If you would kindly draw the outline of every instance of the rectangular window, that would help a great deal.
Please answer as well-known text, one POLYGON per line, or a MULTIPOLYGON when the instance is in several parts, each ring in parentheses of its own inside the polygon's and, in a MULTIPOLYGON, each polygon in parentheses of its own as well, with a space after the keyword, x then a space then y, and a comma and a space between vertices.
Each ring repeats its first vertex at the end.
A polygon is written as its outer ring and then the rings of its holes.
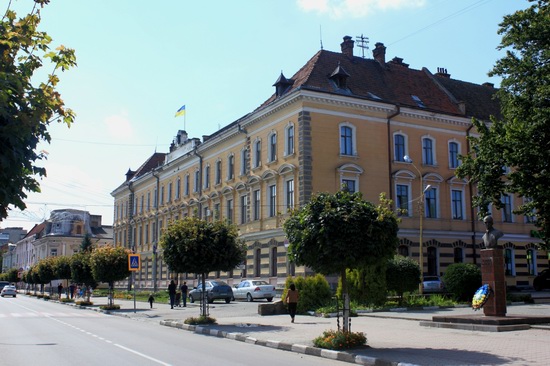
POLYGON ((168 186, 168 197, 167 202, 171 202, 172 200, 172 183, 170 182, 168 186))
POLYGON ((162 186, 161 185, 160 198, 160 205, 163 205, 165 203, 164 196, 164 188, 166 187, 162 186))
POLYGON ((158 208, 158 191, 156 187, 155 187, 154 191, 153 204, 155 208, 158 208))
POLYGON ((147 224, 145 225, 145 229, 144 238, 145 244, 148 244, 149 242, 149 224, 147 224))
POLYGON ((233 201, 232 199, 228 199, 227 202, 227 212, 226 210, 227 216, 227 220, 230 225, 233 221, 233 201))
POLYGON ((228 170, 227 179, 230 180, 234 179, 234 155, 230 155, 228 159, 228 170))
POLYGON ((200 191, 200 173, 197 169, 194 174, 194 191, 195 193, 200 191))
POLYGON ((214 214, 214 220, 219 220, 220 218, 220 205, 221 204, 218 203, 214 204, 214 211, 213 216, 214 214))
POLYGON ((423 163, 426 165, 434 165, 433 152, 433 142, 432 140, 428 138, 424 138, 422 141, 423 145, 423 163))
POLYGON ((208 164, 205 168, 204 179, 204 188, 209 188, 210 176, 210 167, 208 164))
POLYGON ((511 196, 509 195, 504 195, 501 197, 501 201, 503 205, 502 212, 502 216, 503 222, 511 222, 513 221, 512 216, 512 205, 511 196))
POLYGON ((148 192, 147 195, 147 211, 149 211, 151 207, 150 208, 151 198, 151 192, 148 192))
POLYGON ((404 185, 398 184, 396 187, 396 198, 397 208, 403 211, 397 214, 401 216, 409 216, 409 187, 408 185, 404 185))
POLYGON ((260 215, 261 199, 260 190, 258 189, 259 190, 254 190, 254 199, 253 206, 254 204, 253 214, 254 220, 258 220, 260 219, 260 215))
POLYGON ((247 221, 248 205, 248 196, 245 195, 240 197, 241 205, 241 218, 240 222, 241 224, 245 224, 248 220, 247 221))
POLYGON ((357 191, 356 188, 356 181, 354 180, 346 179, 342 179, 342 189, 346 189, 348 191, 352 193, 354 193, 357 191))
POLYGON ((215 179, 216 185, 221 184, 222 171, 221 160, 220 160, 216 162, 216 174, 215 179))
POLYGON ((246 175, 246 173, 248 162, 248 156, 246 148, 241 151, 241 164, 240 175, 242 176, 246 175))
POLYGON ((181 180, 178 176, 176 188, 176 197, 174 198, 178 199, 180 198, 181 192, 181 180))
POLYGON ((57 256, 58 253, 57 248, 51 248, 50 252, 50 256, 54 257, 57 256))
POLYGON ((190 192, 190 179, 189 175, 186 175, 185 178, 185 195, 188 196, 190 192))
POLYGON ((254 165, 255 167, 259 167, 261 163, 261 141, 256 141, 254 147, 255 145, 255 158, 254 165))
POLYGON ((288 213, 294 206, 294 180, 292 179, 286 181, 286 185, 285 190, 286 190, 285 205, 288 213))
POLYGON ((134 206, 132 212, 133 210, 132 214, 135 215, 137 214, 138 204, 138 200, 137 196, 134 200, 134 206))
POLYGON ((527 264, 528 274, 532 276, 537 275, 536 264, 536 253, 534 249, 528 249, 526 255, 527 253, 527 264))
POLYGON ((294 153, 294 126, 289 126, 287 129, 287 155, 290 155, 294 153))
POLYGON ((349 155, 347 156, 353 155, 353 141, 352 128, 351 128, 347 126, 342 126, 340 130, 341 131, 340 142, 340 154, 343 155, 349 155))
POLYGON ((269 217, 275 217, 276 215, 276 185, 270 185, 268 191, 269 213, 269 217))
POLYGON ((395 161, 405 162, 404 156, 408 154, 406 154, 405 143, 405 138, 404 136, 400 134, 395 134, 397 135, 394 135, 394 150, 395 158, 394 156, 395 161))
POLYGON ((510 248, 506 248, 504 253, 505 257, 505 274, 511 276, 515 275, 514 266, 514 257, 513 250, 510 248))
POLYGON ((437 218, 437 192, 436 188, 429 188, 425 193, 425 217, 430 218, 437 218))
POLYGON ((450 142, 452 143, 449 143, 449 167, 452 168, 457 168, 459 165, 459 151, 458 147, 459 147, 458 143, 454 142, 450 142))
POLYGON ((277 146, 277 135, 274 133, 270 135, 270 159, 269 161, 271 162, 276 161, 277 146))
POLYGON ((459 247, 455 247, 454 250, 454 263, 463 263, 464 258, 463 257, 463 248, 459 247))
POLYGON ((452 208, 452 218, 457 220, 461 220, 464 218, 463 215, 463 192, 460 190, 452 190, 451 192, 452 208))
POLYGON ((142 195, 140 201, 140 213, 143 213, 144 209, 144 195, 142 195))

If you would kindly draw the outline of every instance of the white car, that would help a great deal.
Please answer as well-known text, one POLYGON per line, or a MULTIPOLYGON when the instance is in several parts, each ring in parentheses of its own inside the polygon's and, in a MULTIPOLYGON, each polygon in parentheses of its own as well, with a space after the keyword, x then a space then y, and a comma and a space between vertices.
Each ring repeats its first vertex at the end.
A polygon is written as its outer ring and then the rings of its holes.
POLYGON ((9 296, 13 296, 15 298, 17 294, 16 287, 12 285, 8 285, 3 288, 0 294, 1 297, 9 296))
POLYGON ((245 299, 250 302, 251 302, 257 299, 265 299, 270 303, 276 295, 276 291, 275 286, 269 284, 263 280, 242 280, 233 290, 233 296, 235 300, 240 299, 245 299))

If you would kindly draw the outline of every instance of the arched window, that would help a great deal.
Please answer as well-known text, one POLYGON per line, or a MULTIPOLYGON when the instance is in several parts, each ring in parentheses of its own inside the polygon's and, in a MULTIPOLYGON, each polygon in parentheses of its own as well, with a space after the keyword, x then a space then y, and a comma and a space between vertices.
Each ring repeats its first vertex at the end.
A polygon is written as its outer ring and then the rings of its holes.
POLYGON ((422 150, 423 164, 426 165, 435 165, 435 158, 434 154, 435 146, 435 142, 432 138, 428 137, 424 137, 422 140, 422 150))
POLYGON ((269 136, 269 141, 268 152, 269 162, 273 162, 277 160, 277 136, 276 132, 272 132, 269 136))
POLYGON ((289 123, 286 128, 285 131, 285 154, 286 156, 294 154, 295 145, 294 142, 294 134, 295 136, 294 129, 294 125, 291 123, 289 123))
POLYGON ((255 169, 261 165, 261 139, 260 141, 259 139, 255 141, 253 147, 254 145, 253 160, 253 165, 255 169))

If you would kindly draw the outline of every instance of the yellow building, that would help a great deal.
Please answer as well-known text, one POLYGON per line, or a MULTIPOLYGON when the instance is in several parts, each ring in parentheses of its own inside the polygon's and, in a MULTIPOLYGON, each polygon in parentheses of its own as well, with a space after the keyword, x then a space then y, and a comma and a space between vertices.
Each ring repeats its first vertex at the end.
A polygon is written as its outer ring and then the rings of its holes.
MULTIPOLYGON (((185 131, 178 131, 168 153, 155 153, 139 168, 126 174, 126 181, 112 192, 115 201, 114 242, 142 254, 142 270, 136 276, 136 286, 144 288, 164 288, 173 276, 164 263, 157 243, 163 229, 173 220, 190 215, 195 215, 208 220, 224 219, 237 224, 248 248, 246 263, 229 273, 211 273, 210 278, 221 278, 232 284, 244 277, 262 278, 280 286, 288 275, 308 275, 308 268, 294 268, 285 255, 287 243, 282 227, 289 209, 302 205, 316 192, 335 192, 344 185, 353 191, 361 191, 365 199, 377 203, 380 192, 386 192, 398 206, 408 211, 401 216, 399 253, 420 259, 418 248, 422 247, 423 274, 442 275, 448 265, 457 262, 479 263, 484 227, 471 205, 472 186, 454 175, 460 156, 468 151, 467 135, 473 134, 471 117, 489 121, 489 115, 499 115, 499 107, 492 99, 495 90, 491 84, 479 85, 452 79, 444 68, 433 74, 427 69, 412 69, 398 57, 386 62, 386 47, 377 42, 372 60, 353 56, 354 41, 345 36, 339 53, 320 49, 291 79, 281 74, 274 84, 275 93, 257 109, 209 136, 190 139, 185 131)), ((548 266, 547 253, 537 250, 529 233, 533 228, 527 218, 513 215, 512 210, 522 202, 519 197, 505 196, 506 209, 493 213, 496 227, 505 233, 498 243, 506 249, 508 286, 530 286, 534 275, 548 266)), ((195 274, 179 274, 178 280, 195 284, 195 274)))

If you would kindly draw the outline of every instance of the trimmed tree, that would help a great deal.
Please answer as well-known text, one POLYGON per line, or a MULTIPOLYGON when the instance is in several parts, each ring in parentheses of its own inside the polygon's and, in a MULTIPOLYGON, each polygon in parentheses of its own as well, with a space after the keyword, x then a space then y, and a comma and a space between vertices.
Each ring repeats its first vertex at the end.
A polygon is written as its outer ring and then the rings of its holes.
POLYGON ((67 299, 69 298, 69 294, 68 287, 69 287, 68 280, 72 278, 71 267, 71 261, 70 257, 66 256, 59 256, 55 257, 54 264, 54 269, 56 278, 62 280, 66 280, 66 284, 65 286, 67 295, 67 299))
POLYGON ((19 277, 19 272, 17 268, 12 268, 7 272, 6 277, 7 281, 14 283, 21 281, 21 280, 19 277))
MULTIPOLYGON (((208 222, 195 217, 187 217, 170 224, 160 239, 160 244, 163 251, 164 259, 171 271, 179 273, 195 273, 201 275, 203 290, 205 286, 205 279, 208 273, 215 271, 230 271, 243 262, 246 255, 245 243, 239 240, 236 226, 223 221, 208 222)), ((206 304, 207 300, 203 292, 201 299, 201 316, 209 316, 206 304)))
POLYGON ((386 276, 387 289, 391 291, 395 291, 399 298, 399 306, 401 306, 403 302, 403 296, 405 292, 412 292, 418 289, 420 282, 420 271, 419 264, 411 258, 397 255, 387 263, 386 276))
POLYGON ((0 147, 0 182, 0 221, 7 217, 10 203, 23 211, 27 207, 23 200, 27 197, 25 191, 40 192, 38 178, 46 175, 46 169, 35 164, 46 157, 48 153, 34 151, 40 141, 51 141, 47 128, 52 121, 62 122, 70 126, 74 119, 74 113, 65 107, 60 95, 56 89, 59 79, 56 74, 59 70, 64 71, 76 65, 74 50, 59 46, 52 52, 50 48, 51 38, 47 33, 37 30, 41 19, 40 9, 50 1, 35 0, 31 13, 19 19, 14 11, 10 9, 10 3, 0 22, 0 147), (49 70, 44 73, 42 66, 49 70), (38 84, 39 79, 44 80, 38 84))
MULTIPOLYGON (((97 285, 97 281, 94 279, 90 263, 91 252, 79 252, 70 257, 71 277, 74 283, 82 284, 86 286, 86 288, 95 288, 97 285)), ((87 302, 90 302, 90 293, 91 292, 87 291, 87 302)))
POLYGON ((108 306, 110 307, 114 306, 114 301, 113 290, 114 282, 126 279, 131 273, 128 266, 128 257, 130 251, 122 247, 105 246, 94 250, 90 256, 90 265, 93 277, 98 282, 104 282, 109 284, 109 301, 108 306))
POLYGON ((390 208, 390 203, 382 194, 378 206, 364 200, 360 192, 353 193, 343 190, 334 194, 324 193, 315 195, 304 207, 294 210, 284 224, 284 230, 290 243, 288 250, 289 259, 299 265, 305 265, 317 272, 326 275, 339 274, 342 285, 342 292, 344 303, 344 333, 349 331, 349 319, 350 303, 347 286, 346 271, 363 267, 382 261, 386 261, 392 257, 397 247, 398 220, 395 214, 390 208))
MULTIPOLYGON (((44 285, 49 283, 55 279, 54 261, 54 257, 48 257, 50 258, 45 258, 39 261, 37 265, 36 271, 38 276, 38 283, 44 285)), ((50 287, 50 296, 51 294, 51 285, 50 287)), ((42 292, 44 292, 44 288, 43 290, 42 292)))

